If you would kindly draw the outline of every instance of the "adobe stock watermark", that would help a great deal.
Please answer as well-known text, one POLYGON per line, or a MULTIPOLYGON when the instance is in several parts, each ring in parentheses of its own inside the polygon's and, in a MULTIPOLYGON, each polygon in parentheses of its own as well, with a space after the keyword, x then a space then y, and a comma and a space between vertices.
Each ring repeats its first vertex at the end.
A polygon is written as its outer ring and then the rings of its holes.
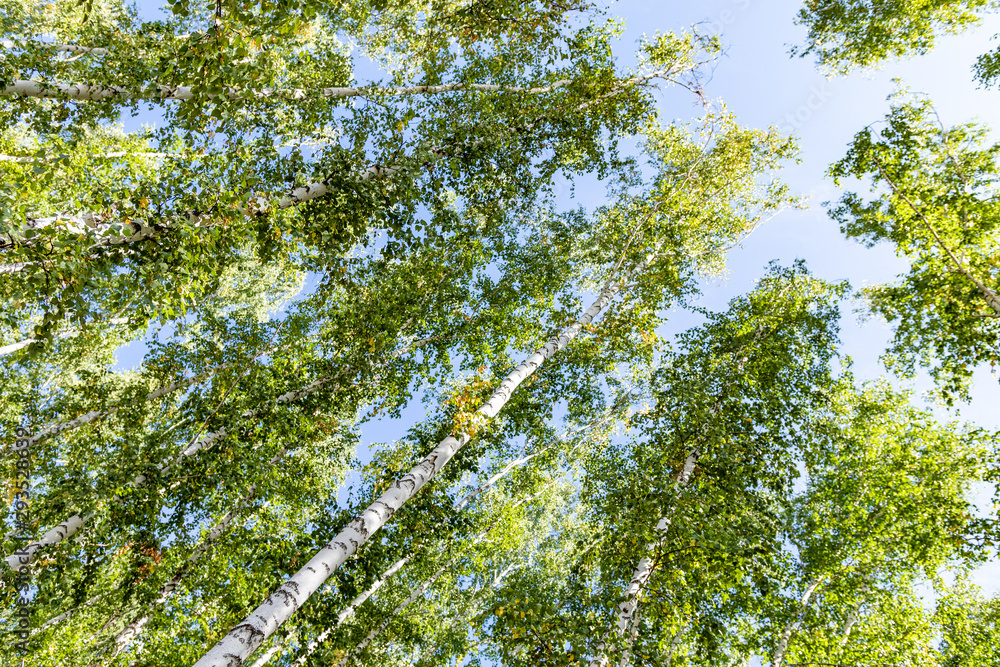
MULTIPOLYGON (((32 524, 30 512, 30 456, 31 434, 29 430, 19 426, 16 430, 16 440, 14 448, 16 459, 14 483, 15 539, 19 540, 30 541, 32 524)), ((30 557, 26 551, 15 551, 7 560, 12 568, 16 568, 15 587, 17 594, 16 602, 17 606, 13 616, 17 623, 16 628, 11 632, 17 639, 13 645, 16 651, 27 653, 27 644, 30 633, 30 557)))
POLYGON ((785 134, 794 134, 810 121, 826 104, 833 96, 828 79, 810 87, 808 95, 802 104, 793 111, 787 113, 777 125, 779 130, 785 134))
POLYGON ((748 9, 752 5, 752 0, 730 0, 729 6, 721 11, 713 18, 700 23, 699 26, 704 26, 704 34, 711 36, 718 36, 724 33, 727 27, 736 22, 740 14, 748 9))

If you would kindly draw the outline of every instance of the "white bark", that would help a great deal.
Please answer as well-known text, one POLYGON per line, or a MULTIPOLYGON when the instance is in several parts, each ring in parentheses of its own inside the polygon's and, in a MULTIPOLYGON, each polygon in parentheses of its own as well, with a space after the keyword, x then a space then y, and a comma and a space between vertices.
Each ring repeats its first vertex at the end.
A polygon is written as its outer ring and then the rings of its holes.
POLYGON ((9 40, 0 40, 0 46, 9 49, 13 49, 21 47, 30 41, 33 45, 51 49, 56 52, 60 52, 78 54, 107 55, 108 49, 101 47, 89 47, 70 44, 54 44, 35 39, 30 40, 15 41, 9 40))
POLYGON ((801 620, 802 614, 808 605, 813 594, 823 581, 818 578, 810 583, 803 595, 801 599, 798 607, 793 617, 786 625, 780 637, 771 660, 771 667, 782 667, 789 642, 793 634, 796 630, 801 620))
MULTIPOLYGON (((114 637, 115 646, 113 656, 119 655, 133 641, 137 638, 149 621, 153 609, 167 601, 173 594, 190 569, 212 546, 238 515, 257 495, 257 485, 253 484, 238 504, 223 517, 209 532, 202 541, 161 588, 157 598, 148 605, 143 615, 134 619, 114 637)), ((268 462, 268 466, 276 466, 290 449, 286 446, 268 462)))
POLYGON ((922 220, 938 246, 943 250, 957 270, 978 288, 986 301, 996 314, 1000 316, 1000 298, 995 291, 985 284, 967 269, 963 263, 943 240, 938 233, 935 227, 921 209, 916 206, 897 186, 884 170, 880 162, 876 158, 876 163, 881 174, 896 195, 900 197, 918 217, 922 220))
POLYGON ((30 266, 36 265, 34 262, 16 262, 12 263, 0 265, 0 275, 15 273, 19 272, 30 266))
MULTIPOLYGON (((94 410, 71 420, 54 424, 43 428, 29 439, 31 446, 44 438, 75 429, 117 412, 121 406, 113 405, 103 410, 94 410)), ((216 366, 194 376, 180 380, 161 387, 147 394, 143 401, 148 402, 198 383, 232 366, 232 363, 228 362, 216 366)), ((267 351, 270 352, 279 349, 285 345, 279 345, 267 351)), ((285 402, 280 396, 277 402, 285 402)), ((290 392, 286 396, 296 393, 290 392)))
MULTIPOLYGON (((30 338, 17 342, 0 348, 0 356, 6 355, 24 348, 35 342, 39 342, 39 339, 30 338)), ((69 338, 81 335, 84 332, 80 328, 57 335, 61 338, 69 338)), ((128 322, 128 318, 113 318, 103 323, 109 325, 116 326, 128 322)), ((95 325, 89 325, 92 327, 95 325)))
POLYGON ((291 667, 300 667, 305 664, 309 657, 327 638, 333 630, 354 614, 358 607, 363 603, 384 585, 386 581, 410 561, 414 554, 411 553, 395 563, 377 580, 367 589, 356 597, 338 616, 336 621, 315 638, 309 642, 304 653, 292 663, 291 667))
POLYGON ((857 603, 851 610, 846 619, 841 631, 841 637, 840 642, 842 646, 847 643, 854 626, 856 625, 863 602, 864 601, 857 603))
POLYGON ((35 339, 27 339, 9 344, 0 348, 0 356, 4 356, 23 349, 37 340, 35 339))
POLYGON ((275 642, 273 646, 270 648, 255 661, 252 667, 264 667, 277 653, 281 651, 285 644, 292 635, 290 635, 275 642))
POLYGON ((230 87, 221 95, 200 93, 189 86, 169 86, 155 85, 141 91, 135 91, 112 85, 71 84, 25 80, 17 80, 3 89, 2 95, 41 98, 56 98, 80 101, 94 101, 112 98, 131 99, 153 99, 185 101, 197 98, 210 100, 220 97, 232 100, 245 99, 270 100, 302 100, 314 95, 325 98, 338 99, 365 96, 397 96, 430 95, 452 92, 483 92, 540 94, 554 91, 569 85, 573 80, 563 79, 546 86, 533 87, 503 86, 488 84, 449 84, 426 86, 396 87, 328 87, 312 92, 301 89, 278 89, 242 90, 230 87))
POLYGON ((672 661, 683 635, 684 625, 681 625, 677 630, 672 638, 668 652, 664 663, 664 667, 671 667, 672 661))
MULTIPOLYGON (((627 628, 641 593, 652 573, 652 560, 647 557, 640 560, 625 591, 625 600, 619 607, 617 630, 620 635, 627 628)), ((700 453, 697 448, 691 448, 682 469, 675 480, 675 488, 680 489, 686 486, 689 482, 700 453)), ((606 640, 610 633, 606 633, 598 645, 596 655, 590 662, 589 667, 604 667, 609 663, 605 653, 607 647, 606 640)), ((714 418, 721 409, 721 398, 709 412, 709 418, 701 425, 699 436, 705 435, 711 426, 714 418)), ((656 531, 661 535, 665 534, 670 524, 670 516, 664 516, 657 522, 656 531)), ((741 356, 737 364, 735 375, 739 376, 749 358, 741 356)), ((759 327, 754 334, 753 345, 763 336, 764 329, 759 327)), ((726 387, 730 386, 735 380, 735 378, 726 383, 726 387)))
POLYGON ((866 600, 864 599, 870 588, 870 579, 866 572, 862 585, 859 590, 861 598, 857 604, 852 608, 846 619, 841 631, 841 645, 845 645, 848 641, 851 633, 859 618, 860 611, 866 600))
MULTIPOLYGON (((292 663, 292 667, 300 667, 322 642, 326 640, 330 633, 355 611, 357 607, 365 601, 384 584, 386 580, 400 569, 412 558, 414 554, 410 554, 397 562, 379 578, 372 587, 357 597, 346 610, 339 615, 337 621, 309 643, 304 654, 292 663)), ((494 484, 505 476, 516 467, 521 466, 551 448, 547 447, 531 456, 523 457, 510 463, 500 472, 471 492, 454 505, 453 509, 460 512, 465 506, 479 495, 490 489, 494 484)), ((497 581, 508 573, 511 568, 507 568, 500 576, 497 581)), ((439 524, 444 522, 443 518, 439 524)))
MULTIPOLYGON (((651 576, 653 567, 653 560, 649 557, 643 557, 638 563, 624 592, 625 601, 618 605, 618 616, 615 628, 618 634, 622 633, 628 628, 642 591, 651 576)), ((682 469, 675 479, 675 488, 682 488, 688 484, 698 459, 699 453, 697 449, 692 449, 686 458, 682 469)), ((607 646, 607 634, 598 645, 596 653, 588 667, 605 667, 609 661, 606 654, 607 646)), ((664 516, 657 522, 656 531, 662 535, 669 528, 670 520, 669 516, 664 516)), ((718 405, 713 409, 713 414, 719 410, 718 405)))
POLYGON ((56 624, 93 605, 105 597, 106 594, 102 593, 91 598, 85 602, 58 615, 48 620, 38 627, 30 630, 30 636, 37 634, 56 624))
MULTIPOLYGON (((456 562, 461 558, 457 555, 448 561, 426 581, 412 590, 410 595, 388 615, 382 623, 374 629, 353 649, 338 663, 337 667, 344 667, 352 657, 359 654, 383 631, 387 628, 394 618, 400 614, 410 604, 419 597, 445 572, 456 562)), ((477 544, 489 534, 498 522, 494 522, 472 540, 472 544, 477 544)), ((513 505, 515 507, 522 505, 538 497, 542 493, 540 492, 531 496, 524 498, 513 505)), ((501 575, 506 576, 509 569, 501 575)))
POLYGON ((36 542, 28 545, 22 549, 6 557, 6 562, 11 569, 16 571, 20 566, 30 564, 34 559, 35 554, 41 549, 52 544, 57 544, 72 536, 94 514, 92 513, 84 517, 76 514, 48 531, 36 542))
MULTIPOLYGON (((110 152, 99 154, 87 154, 86 158, 112 159, 131 156, 140 157, 160 158, 173 157, 181 157, 186 154, 180 153, 154 152, 110 152)), ((31 163, 44 163, 52 161, 54 158, 47 157, 25 156, 0 155, 0 162, 31 163)))
POLYGON ((415 600, 423 595, 429 587, 457 561, 460 557, 456 556, 448 561, 428 579, 412 590, 410 595, 402 602, 375 628, 337 664, 337 667, 345 667, 349 660, 363 651, 381 632, 385 630, 394 619, 405 610, 405 608, 415 600))
POLYGON ((640 619, 640 610, 636 610, 632 615, 631 627, 627 644, 624 651, 620 662, 619 667, 628 667, 631 657, 631 653, 632 647, 637 639, 640 619))
MULTIPOLYGON (((120 406, 114 405, 103 410, 94 410, 71 420, 60 422, 44 428, 30 438, 32 444, 36 443, 44 438, 75 429, 112 414, 119 410, 120 406)), ((157 389, 147 395, 144 400, 151 401, 178 390, 195 384, 231 365, 227 363, 220 365, 201 374, 175 382, 157 389)))
MULTIPOLYGON (((463 433, 445 439, 411 471, 396 482, 337 535, 304 566, 274 592, 240 624, 235 627, 195 663, 195 667, 237 667, 290 617, 319 587, 338 568, 379 530, 392 516, 448 463, 461 448, 471 440, 471 435, 463 433)), ((537 370, 545 361, 568 345, 582 329, 594 320, 618 292, 623 281, 614 278, 607 285, 594 303, 578 321, 533 354, 506 377, 487 402, 477 410, 477 417, 482 424, 492 420, 503 407, 520 384, 537 370)), ((652 260, 650 255, 636 270, 640 270, 652 260)))
MULTIPOLYGON (((491 588, 496 588, 509 573, 518 566, 516 563, 510 565, 501 571, 488 586, 484 586, 479 592, 464 605, 461 614, 446 626, 444 632, 458 625, 467 621, 472 615, 470 611, 478 601, 482 599, 484 593, 491 588)), ((419 659, 414 663, 414 667, 418 667, 429 658, 441 643, 431 643, 426 648, 419 659)))

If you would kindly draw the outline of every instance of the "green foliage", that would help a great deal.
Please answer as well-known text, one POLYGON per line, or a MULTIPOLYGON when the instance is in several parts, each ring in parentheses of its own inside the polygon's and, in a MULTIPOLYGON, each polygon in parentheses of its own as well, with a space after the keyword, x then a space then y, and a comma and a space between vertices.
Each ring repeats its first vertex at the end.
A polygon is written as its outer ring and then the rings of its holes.
POLYGON ((998 6, 995 0, 808 0, 798 14, 797 23, 807 26, 808 32, 805 46, 793 48, 792 53, 804 57, 813 54, 820 66, 837 73, 845 73, 856 67, 874 67, 888 59, 929 52, 939 34, 958 33, 977 23, 980 15, 998 6))
POLYGON ((986 144, 986 129, 975 125, 944 128, 926 101, 895 105, 879 135, 869 128, 857 134, 846 157, 829 169, 836 182, 851 177, 870 180, 874 196, 869 201, 849 191, 831 211, 831 216, 840 223, 845 234, 868 245, 884 242, 894 243, 898 254, 910 260, 910 270, 899 283, 871 287, 864 291, 872 310, 896 326, 890 364, 909 375, 917 363, 928 367, 945 397, 967 398, 967 383, 976 367, 988 363, 993 367, 997 362, 1000 312, 993 295, 997 287, 997 155, 1000 147, 986 144))

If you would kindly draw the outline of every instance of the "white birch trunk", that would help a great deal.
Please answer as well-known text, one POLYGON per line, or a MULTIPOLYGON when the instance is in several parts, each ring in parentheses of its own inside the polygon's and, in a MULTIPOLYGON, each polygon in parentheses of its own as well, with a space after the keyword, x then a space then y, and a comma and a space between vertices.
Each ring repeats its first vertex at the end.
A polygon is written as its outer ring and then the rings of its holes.
POLYGON ((631 657, 631 651, 634 644, 637 639, 640 619, 640 610, 636 610, 632 615, 631 626, 627 643, 620 662, 619 667, 628 667, 631 657))
MULTIPOLYGON (((463 608, 462 613, 446 627, 444 632, 459 624, 467 621, 473 614, 469 612, 482 598, 484 593, 490 588, 496 588, 509 573, 518 566, 516 564, 511 564, 500 572, 488 586, 484 586, 463 608)), ((429 658, 441 643, 431 643, 423 652, 413 667, 417 667, 429 658)))
POLYGON ((282 650, 285 644, 292 636, 292 634, 275 642, 273 646, 268 649, 265 653, 261 655, 259 659, 255 661, 252 667, 263 667, 278 653, 282 650))
MULTIPOLYGON (((31 344, 38 341, 38 339, 31 338, 0 347, 0 357, 25 348, 31 344)), ((113 318, 101 324, 111 325, 114 326, 127 323, 128 318, 113 318)), ((66 332, 57 335, 61 338, 69 338, 78 336, 84 333, 79 329, 66 332)), ((92 327, 95 325, 89 325, 92 327)))
MULTIPOLYGON (((31 437, 29 446, 33 445, 44 438, 75 429, 117 412, 120 406, 114 405, 103 410, 94 410, 74 419, 47 426, 31 437)), ((172 383, 161 387, 147 394, 143 401, 147 402, 155 400, 170 393, 189 387, 217 374, 233 365, 228 362, 216 366, 199 374, 172 383)), ((272 352, 285 346, 279 345, 266 351, 272 352)), ((290 399, 283 401, 280 396, 277 402, 285 402, 290 399)), ((289 392, 286 396, 294 394, 294 392, 289 392)))
MULTIPOLYGON (((132 620, 114 639, 115 646, 112 657, 115 657, 125 650, 129 644, 137 638, 149 621, 154 608, 165 603, 173 594, 193 565, 207 552, 243 509, 256 497, 257 485, 253 484, 236 506, 231 510, 213 527, 202 541, 161 588, 157 598, 148 605, 143 615, 132 620)), ((277 465, 289 450, 287 446, 268 461, 268 466, 277 465)))
POLYGON ((14 262, 0 265, 0 275, 3 275, 21 272, 21 271, 30 266, 34 266, 36 262, 14 262))
POLYGON ((684 625, 678 628, 673 637, 664 663, 664 667, 671 667, 672 661, 683 635, 684 625))
MULTIPOLYGON (((642 590, 648 581, 652 571, 652 560, 648 557, 640 560, 625 591, 625 601, 620 605, 617 623, 617 630, 620 635, 628 626, 642 590)), ((688 484, 699 456, 698 448, 692 448, 686 458, 682 469, 675 480, 675 488, 683 488, 688 484)), ((590 663, 588 667, 604 667, 609 663, 605 653, 607 646, 606 640, 610 633, 606 633, 597 647, 597 653, 590 663)), ((698 435, 705 435, 715 417, 721 409, 721 399, 710 410, 708 418, 702 425, 698 435)), ((662 535, 669 528, 670 516, 663 516, 657 524, 656 531, 662 535)), ((741 373, 747 360, 747 356, 741 356, 737 364, 736 374, 741 373)), ((764 332, 763 328, 757 328, 751 345, 759 341, 764 332)), ((726 386, 732 384, 732 379, 726 386)))
POLYGON ((37 340, 35 339, 26 339, 0 347, 0 356, 4 356, 23 349, 37 340))
MULTIPOLYGON (((410 604, 419 597, 445 572, 456 562, 461 558, 457 555, 450 559, 437 571, 420 585, 412 590, 410 595, 388 615, 382 623, 373 630, 353 649, 338 663, 337 667, 344 667, 350 658, 359 654, 383 631, 387 628, 394 618, 400 614, 410 604)), ((472 540, 472 544, 477 544, 489 534, 498 522, 494 522, 472 540)), ((531 501, 541 495, 540 492, 531 496, 524 498, 516 503, 511 507, 516 507, 531 501)))
MULTIPOLYGON (((411 471, 396 482, 337 535, 304 566, 274 592, 240 624, 235 627, 195 663, 195 667, 237 667, 290 617, 319 587, 338 568, 379 530, 392 516, 448 463, 461 448, 471 440, 471 435, 463 433, 445 439, 411 471)), ((482 423, 492 420, 503 407, 520 384, 531 375, 548 359, 568 345, 582 329, 593 321, 617 293, 624 281, 613 279, 579 320, 532 355, 507 376, 487 402, 477 410, 477 416, 482 423)), ((652 260, 651 255, 635 269, 640 270, 652 260)))
POLYGON ((841 645, 845 645, 848 641, 853 628, 857 622, 863 602, 858 602, 851 610, 846 619, 841 631, 841 637, 840 641, 841 645))
POLYGON ((0 40, 0 46, 9 49, 13 49, 18 48, 29 42, 34 45, 51 49, 56 52, 80 54, 107 55, 108 49, 101 47, 89 47, 70 44, 54 44, 35 39, 21 41, 0 40))
POLYGON ((789 642, 792 636, 798 627, 802 614, 808 605, 812 596, 821 583, 822 579, 815 579, 808 586, 801 599, 795 614, 785 627, 776 646, 771 662, 771 667, 782 667, 789 642))
MULTIPOLYGON (((34 444, 47 437, 52 436, 84 426, 118 411, 120 406, 114 405, 103 410, 94 410, 71 420, 54 424, 44 428, 30 438, 30 443, 34 444)), ((201 374, 163 386, 149 393, 143 400, 148 402, 159 398, 167 394, 193 385, 232 365, 227 363, 215 367, 201 374)))
POLYGON ((1000 315, 1000 298, 995 291, 984 283, 967 269, 963 263, 943 240, 930 220, 913 202, 906 194, 902 192, 884 170, 880 162, 876 158, 876 163, 882 176, 890 186, 894 193, 904 201, 924 223, 926 227, 933 237, 937 245, 944 251, 958 271, 963 275, 979 289, 984 298, 997 315, 1000 315))
POLYGON ((42 625, 30 631, 30 636, 37 634, 58 623, 95 604, 100 600, 104 598, 106 594, 102 593, 91 598, 85 602, 44 622, 42 625))
MULTIPOLYGON (((651 575, 654 561, 648 557, 643 557, 638 563, 624 592, 625 601, 618 606, 618 616, 615 628, 618 634, 623 633, 629 626, 640 595, 651 575)), ((692 449, 687 456, 683 467, 675 480, 675 486, 681 488, 687 485, 695 467, 699 454, 698 450, 692 449)), ((589 667, 605 667, 609 661, 606 654, 608 634, 607 633, 597 647, 596 654, 589 664, 589 667)), ((662 535, 669 528, 670 518, 666 516, 657 521, 656 531, 662 535)), ((712 413, 719 411, 717 405, 712 413)))
POLYGON ((841 637, 840 642, 843 647, 848 641, 851 633, 858 620, 861 609, 865 602, 865 597, 869 589, 870 583, 870 577, 866 574, 859 591, 862 599, 854 606, 846 619, 841 631, 841 637))
MULTIPOLYGON (((318 646, 326 639, 333 630, 354 613, 357 607, 365 601, 384 584, 386 580, 404 566, 415 554, 410 554, 397 562, 376 581, 372 587, 357 597, 346 610, 339 615, 334 625, 324 631, 307 645, 306 652, 292 663, 292 667, 301 667, 318 646)), ((486 491, 515 468, 523 465, 535 457, 547 451, 551 447, 546 448, 530 456, 520 458, 506 466, 502 471, 468 494, 454 505, 453 509, 460 512, 468 503, 486 491)), ((497 581, 507 574, 511 568, 507 568, 500 576, 497 581)), ((438 523, 444 523, 443 519, 438 523)))
POLYGON ((460 557, 456 556, 448 561, 428 579, 412 590, 410 595, 402 602, 374 629, 338 663, 336 667, 345 667, 351 658, 361 653, 379 634, 386 629, 395 618, 405 610, 408 605, 424 594, 429 587, 457 561, 460 557))
POLYGON ((210 100, 221 97, 231 100, 246 99, 269 100, 301 100, 314 96, 336 99, 364 96, 398 96, 431 95, 452 92, 484 92, 538 94, 551 92, 568 86, 573 80, 563 79, 546 86, 533 87, 503 86, 488 84, 450 84, 403 87, 329 87, 311 91, 300 89, 278 89, 240 90, 229 86, 222 95, 197 92, 191 86, 152 86, 139 92, 112 85, 69 84, 26 80, 17 80, 3 89, 2 94, 8 96, 67 99, 79 101, 94 101, 112 98, 129 99, 152 99, 185 101, 197 98, 210 100))
MULTIPOLYGON (((184 157, 185 153, 149 152, 110 152, 99 154, 90 154, 86 155, 87 158, 108 159, 113 159, 125 157, 148 157, 153 158, 184 157)), ((54 158, 28 156, 0 155, 0 162, 31 163, 44 163, 53 161, 54 158)))
POLYGON ((385 584, 387 580, 408 563, 415 554, 411 553, 395 563, 376 581, 367 589, 356 597, 338 616, 334 624, 327 628, 315 638, 309 642, 304 653, 292 663, 290 667, 301 667, 315 651, 329 636, 333 630, 354 614, 359 606, 368 599, 385 584))

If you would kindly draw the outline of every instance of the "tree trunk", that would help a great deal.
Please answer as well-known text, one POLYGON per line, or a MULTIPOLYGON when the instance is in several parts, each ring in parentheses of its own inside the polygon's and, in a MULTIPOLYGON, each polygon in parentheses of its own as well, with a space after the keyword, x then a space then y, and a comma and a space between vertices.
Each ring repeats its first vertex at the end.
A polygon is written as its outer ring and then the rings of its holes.
MULTIPOLYGON (((182 157, 187 155, 183 153, 150 152, 110 152, 101 154, 89 154, 85 157, 92 159, 112 159, 124 157, 149 157, 153 158, 182 157)), ((43 163, 52 162, 57 158, 47 157, 24 156, 6 155, 0 155, 0 162, 31 163, 43 163)))
MULTIPOLYGON (((375 501, 351 522, 304 566, 274 592, 240 624, 235 627, 195 663, 195 667, 228 667, 241 664, 259 645, 279 628, 319 587, 338 568, 379 530, 392 516, 448 463, 460 449, 473 438, 467 432, 446 438, 410 472, 395 482, 375 501)), ((604 288, 598 298, 579 320, 532 355, 507 376, 487 402, 478 409, 476 415, 480 423, 489 423, 503 407, 520 384, 537 370, 545 361, 564 348, 589 324, 596 318, 618 292, 625 280, 613 279, 604 288)), ((639 272, 653 259, 650 255, 634 271, 639 272)))
POLYGON ((803 613, 807 607, 813 594, 823 581, 819 578, 812 581, 801 598, 800 603, 793 617, 786 625, 780 637, 775 649, 771 662, 771 667, 782 667, 784 663, 784 659, 790 639, 798 627, 803 613))
POLYGON ((311 91, 300 89, 277 89, 241 90, 230 87, 222 94, 205 94, 190 86, 171 86, 154 85, 138 92, 112 85, 67 84, 26 80, 17 80, 3 89, 2 94, 8 96, 65 99, 80 101, 94 101, 115 98, 127 100, 140 99, 174 100, 185 101, 197 98, 210 100, 221 97, 231 100, 247 99, 266 100, 301 100, 315 96, 333 99, 367 96, 398 96, 431 95, 452 92, 486 92, 536 94, 551 92, 570 85, 573 80, 563 79, 547 86, 531 87, 512 86, 508 87, 490 84, 450 84, 403 87, 329 87, 311 91))
MULTIPOLYGON (((212 546, 214 542, 228 527, 240 511, 256 498, 257 485, 253 484, 234 509, 230 510, 211 530, 201 543, 175 572, 173 576, 162 586, 156 599, 148 605, 145 614, 132 620, 114 639, 115 646, 112 657, 116 657, 140 634, 150 618, 153 608, 166 602, 173 594, 182 580, 194 565, 212 546)), ((268 462, 268 466, 276 466, 290 449, 286 446, 268 462)))
MULTIPOLYGON (((393 611, 384 621, 367 635, 365 639, 352 650, 338 663, 337 667, 344 667, 350 658, 359 654, 383 631, 387 628, 394 618, 400 614, 409 604, 422 595, 432 584, 460 558, 456 555, 448 561, 426 581, 412 590, 410 595, 399 605, 393 611)), ((495 521, 472 540, 472 544, 476 544, 486 537, 499 522, 495 521)), ((513 507, 522 505, 538 497, 542 493, 540 492, 516 502, 513 507)))
POLYGON ((0 40, 0 46, 9 49, 14 49, 20 47, 25 43, 29 42, 36 46, 51 49, 56 52, 61 52, 77 54, 107 55, 108 49, 101 47, 88 47, 70 44, 54 44, 35 39, 29 39, 18 42, 7 40, 0 40))
POLYGON ((356 609, 385 584, 388 579, 408 563, 415 554, 411 553, 395 563, 370 587, 354 599, 347 608, 339 614, 334 624, 322 632, 307 645, 305 653, 292 663, 292 667, 301 667, 318 647, 322 644, 334 629, 355 613, 356 609))
MULTIPOLYGON (((0 347, 0 357, 25 348, 35 342, 39 342, 38 339, 30 338, 0 347)), ((78 329, 58 334, 58 337, 65 338, 75 337, 80 335, 84 332, 79 328, 78 329)), ((102 323, 114 326, 127 323, 128 318, 113 318, 102 323)))
MULTIPOLYGON (((94 511, 82 518, 78 513, 44 535, 38 542, 30 544, 6 558, 8 565, 13 569, 31 562, 38 551, 44 547, 59 543, 75 534, 77 530, 94 516, 94 511)), ((202 437, 190 444, 176 457, 158 465, 155 473, 161 476, 188 457, 212 448, 220 440, 229 434, 228 430, 224 427, 202 437)), ((325 384, 347 373, 351 369, 345 369, 336 376, 321 378, 298 390, 288 392, 275 399, 280 404, 296 400, 318 389, 325 384)), ((396 350, 390 355, 390 359, 395 358, 435 339, 427 338, 412 343, 396 350)), ((138 475, 126 485, 126 488, 141 486, 150 478, 144 473, 138 475)), ((248 411, 243 413, 242 418, 252 418, 258 411, 248 411)))
MULTIPOLYGON (((301 667, 318 646, 328 637, 332 630, 353 614, 357 607, 365 601, 384 584, 386 580, 404 566, 415 554, 411 553, 391 566, 372 587, 357 597, 346 610, 339 615, 335 623, 310 642, 305 653, 292 663, 292 667, 301 667)), ((507 466, 499 473, 471 492, 453 506, 453 510, 460 511, 474 498, 486 491, 516 467, 523 465, 531 459, 549 449, 548 447, 533 455, 516 460, 507 466)), ((444 523, 446 519, 442 519, 439 524, 444 523)), ((506 576, 509 569, 501 575, 506 576)))
POLYGON ((32 636, 43 631, 52 626, 57 624, 84 609, 91 606, 100 600, 104 598, 106 594, 102 593, 95 596, 83 603, 46 621, 38 627, 31 630, 30 635, 32 636))
MULTIPOLYGON (((649 557, 644 557, 638 563, 624 592, 625 601, 620 604, 616 626, 617 633, 621 634, 627 629, 632 620, 633 613, 638 603, 639 597, 652 572, 653 560, 649 557)), ((699 453, 697 449, 692 449, 686 459, 682 469, 675 479, 675 487, 681 488, 687 485, 698 459, 699 453)), ((589 662, 589 667, 605 667, 609 662, 606 654, 608 634, 598 645, 595 657, 589 662)), ((656 529, 661 535, 665 533, 669 526, 670 518, 666 516, 661 518, 657 524, 656 529)), ((716 413, 719 409, 719 404, 713 409, 716 413)))
POLYGON ((619 667, 628 667, 631 657, 631 651, 638 635, 638 628, 640 620, 640 610, 638 609, 633 612, 629 636, 619 667))

